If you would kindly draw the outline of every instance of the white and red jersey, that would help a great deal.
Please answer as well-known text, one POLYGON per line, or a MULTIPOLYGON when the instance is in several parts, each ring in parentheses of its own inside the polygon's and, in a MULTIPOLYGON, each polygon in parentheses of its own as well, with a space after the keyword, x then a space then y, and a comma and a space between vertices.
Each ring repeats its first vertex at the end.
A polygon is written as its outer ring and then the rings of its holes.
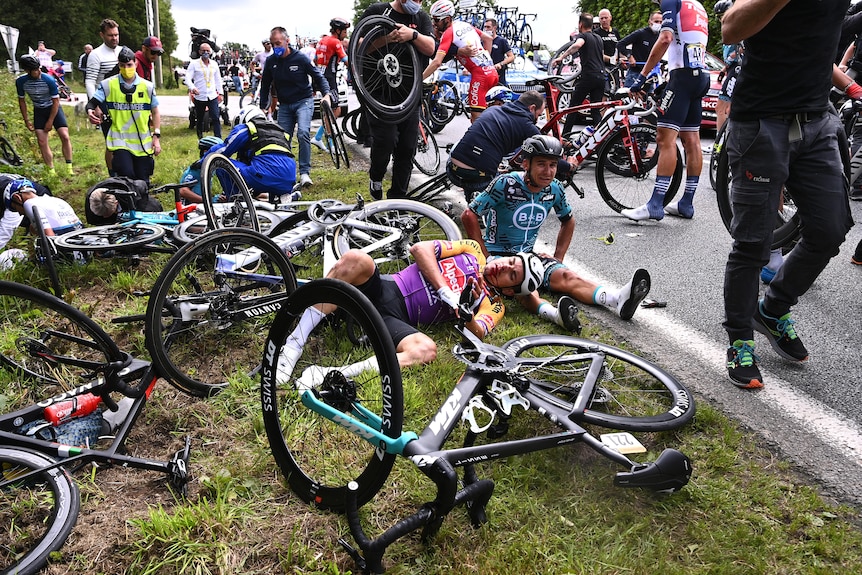
POLYGON ((474 56, 469 58, 457 56, 458 61, 472 75, 477 73, 485 75, 487 68, 494 69, 494 64, 488 51, 484 49, 481 39, 481 32, 469 23, 457 20, 453 20, 451 25, 443 32, 437 52, 447 53, 453 45, 457 48, 466 47, 477 47, 480 51, 474 56))
POLYGON ((705 68, 704 62, 706 47, 708 40, 708 16, 702 4, 696 0, 662 0, 661 7, 663 17, 661 31, 668 30, 674 33, 674 40, 667 51, 668 67, 669 71, 680 68, 705 68))

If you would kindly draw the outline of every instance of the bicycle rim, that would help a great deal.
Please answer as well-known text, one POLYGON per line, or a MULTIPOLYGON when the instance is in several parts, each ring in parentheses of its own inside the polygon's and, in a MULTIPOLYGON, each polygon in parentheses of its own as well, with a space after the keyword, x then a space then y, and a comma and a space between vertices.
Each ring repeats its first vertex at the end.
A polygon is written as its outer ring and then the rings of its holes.
POLYGON ((27 479, 16 481, 16 478, 54 463, 51 458, 32 451, 13 447, 0 447, 0 522, 4 527, 4 532, 11 535, 10 540, 0 544, 0 572, 27 575, 37 573, 47 562, 49 555, 62 547, 76 522, 80 507, 79 489, 63 468, 49 469, 27 479))
POLYGON ((421 96, 421 70, 416 52, 411 43, 399 43, 391 42, 386 38, 396 25, 391 19, 381 16, 371 16, 360 21, 351 37, 348 62, 358 98, 370 112, 384 122, 399 122, 407 117, 416 106, 421 96))
POLYGON ((222 154, 215 153, 206 155, 201 171, 201 186, 204 209, 210 229, 219 229, 229 227, 250 228, 255 231, 260 232, 260 225, 250 191, 241 174, 231 160, 222 154), (216 196, 229 197, 228 202, 215 204, 213 200, 216 196))
POLYGON ((331 108, 325 100, 320 100, 320 113, 321 119, 324 129, 324 136, 329 155, 336 169, 340 168, 340 156, 335 146, 334 139, 334 134, 337 129, 335 118, 331 108))
POLYGON ((413 160, 414 165, 423 173, 429 176, 433 176, 437 174, 440 166, 440 151, 437 142, 429 125, 424 120, 420 120, 420 124, 416 149, 413 160))
POLYGON ((394 439, 400 435, 403 419, 403 400, 401 376, 393 343, 377 310, 354 286, 326 278, 298 288, 273 323, 267 342, 262 374, 261 397, 265 427, 274 458, 293 491, 302 499, 322 508, 340 511, 344 510, 346 487, 351 480, 359 483, 358 502, 360 506, 371 499, 384 483, 392 467, 396 455, 385 453, 356 434, 303 406, 301 394, 310 388, 328 405, 353 417, 358 417, 360 405, 367 424, 394 439), (304 327, 317 310, 309 311, 302 325, 300 319, 308 308, 319 304, 332 304, 338 308, 306 331, 304 327), (293 361, 282 357, 283 349, 300 349, 302 354, 293 353, 293 361), (365 368, 376 361, 378 368, 365 368))
POLYGON ((341 124, 342 132, 355 141, 357 139, 358 121, 358 117, 361 109, 357 108, 345 114, 342 118, 341 124))
POLYGON ((324 269, 325 231, 312 221, 307 212, 303 211, 292 215, 282 221, 271 230, 268 236, 278 242, 277 237, 282 233, 305 226, 313 226, 317 231, 302 241, 301 245, 291 245, 285 249, 291 268, 298 282, 302 283, 315 279, 322 278, 326 275, 324 269))
MULTIPOLYGON (((651 198, 655 184, 655 173, 659 155, 656 139, 657 128, 648 124, 638 124, 630 127, 631 141, 636 143, 640 159, 636 167, 632 164, 627 132, 622 128, 609 137, 599 150, 595 171, 597 186, 601 196, 608 206, 616 212, 645 204, 651 198)), ((676 168, 664 199, 664 205, 670 204, 682 182, 683 164, 679 149, 675 146, 677 157, 676 168)))
POLYGON ((208 231, 208 224, 206 216, 199 216, 185 221, 179 224, 172 229, 172 237, 176 244, 183 245, 193 241, 208 231))
POLYGON ((429 205, 410 200, 381 200, 364 205, 363 210, 354 212, 351 217, 337 228, 333 238, 333 248, 338 259, 350 249, 359 249, 371 256, 383 274, 392 274, 403 269, 411 263, 410 252, 411 246, 421 241, 430 240, 443 240, 452 241, 461 239, 461 233, 456 223, 443 212, 429 205))
POLYGON ((56 250, 46 234, 40 217, 38 208, 34 205, 32 209, 34 225, 37 229, 37 236, 35 253, 38 263, 45 265, 48 272, 52 290, 55 296, 62 297, 62 288, 56 266, 55 261, 56 250))
MULTIPOLYGON (((54 386, 57 393, 91 382, 108 363, 122 360, 124 356, 113 341, 94 321, 78 310, 56 297, 31 287, 11 282, 0 281, 0 363, 19 379, 38 384, 54 386)), ((20 390, 21 401, 27 401, 28 388, 20 390)))
POLYGON ((428 180, 407 193, 407 198, 417 201, 422 202, 426 201, 451 188, 451 184, 446 173, 444 172, 428 180))
POLYGON ((455 86, 451 81, 445 80, 438 80, 436 90, 432 91, 428 96, 430 120, 441 128, 452 120, 458 113, 460 102, 460 96, 455 86))
POLYGON ((258 369, 269 324, 296 286, 294 276, 282 251, 265 236, 248 230, 227 228, 209 233, 186 245, 169 260, 153 287, 146 313, 146 345, 159 374, 181 390, 195 396, 210 396, 228 385, 228 378, 235 375, 253 375, 258 369))
POLYGON ((55 237, 54 242, 57 247, 64 250, 88 252, 109 250, 124 251, 136 251, 142 247, 159 241, 165 236, 166 230, 159 226, 139 223, 131 224, 116 224, 86 228, 55 237))
POLYGON ((634 431, 660 431, 678 428, 690 420, 695 412, 694 399, 682 384, 655 364, 626 351, 593 341, 563 335, 536 335, 518 338, 508 342, 502 346, 520 358, 533 359, 524 370, 533 386, 553 396, 561 408, 575 410, 573 403, 577 397, 593 360, 577 358, 577 354, 598 352, 604 355, 602 370, 594 392, 578 420, 584 422, 614 429, 634 431))

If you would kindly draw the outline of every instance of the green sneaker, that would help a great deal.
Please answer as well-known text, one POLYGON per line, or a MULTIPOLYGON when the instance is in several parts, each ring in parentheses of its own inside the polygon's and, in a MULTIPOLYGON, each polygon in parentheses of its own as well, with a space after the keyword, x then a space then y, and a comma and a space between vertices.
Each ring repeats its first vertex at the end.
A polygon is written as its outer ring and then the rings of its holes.
POLYGON ((757 389, 763 387, 762 376, 757 365, 758 358, 754 352, 754 340, 737 340, 728 348, 727 355, 727 364, 728 374, 732 383, 738 387, 745 389, 757 389))
POLYGON ((766 314, 763 305, 763 299, 758 302, 758 308, 752 320, 752 327, 767 337, 775 351, 783 358, 795 361, 804 361, 808 359, 808 352, 795 331, 794 322, 790 317, 789 312, 779 317, 773 317, 766 314))

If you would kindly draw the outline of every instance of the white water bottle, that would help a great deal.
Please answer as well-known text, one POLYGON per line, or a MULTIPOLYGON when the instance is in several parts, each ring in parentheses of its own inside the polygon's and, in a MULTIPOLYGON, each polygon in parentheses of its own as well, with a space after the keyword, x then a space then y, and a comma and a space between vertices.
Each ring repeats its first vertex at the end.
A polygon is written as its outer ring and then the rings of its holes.
POLYGON ((107 422, 110 427, 110 431, 111 433, 118 429, 126 419, 131 410, 131 408, 134 403, 134 399, 125 397, 118 402, 118 407, 117 411, 110 411, 109 409, 105 409, 102 414, 103 420, 107 422))
POLYGON ((592 135, 595 131, 594 127, 590 125, 585 127, 579 135, 577 139, 574 144, 575 150, 579 149, 592 135))

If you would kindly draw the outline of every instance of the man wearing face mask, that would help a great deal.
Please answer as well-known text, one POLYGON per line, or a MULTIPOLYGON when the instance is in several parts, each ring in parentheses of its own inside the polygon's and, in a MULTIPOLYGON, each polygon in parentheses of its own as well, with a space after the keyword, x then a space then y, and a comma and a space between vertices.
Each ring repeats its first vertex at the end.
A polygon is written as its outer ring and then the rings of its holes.
MULTIPOLYGON (((386 197, 393 198, 405 197, 412 172, 412 163, 418 138, 419 112, 419 101, 415 107, 407 114, 406 118, 397 124, 380 121, 371 114, 367 114, 372 138, 370 176, 370 194, 375 199, 382 199, 382 181, 391 158, 392 161, 392 185, 386 197)), ((393 0, 387 3, 376 3, 371 5, 363 12, 362 19, 376 15, 386 15, 399 25, 391 32, 389 40, 393 42, 412 44, 419 58, 419 70, 426 68, 435 51, 435 42, 432 24, 429 15, 421 10, 421 4, 413 0, 393 0)))
POLYGON ((121 74, 102 80, 86 107, 89 119, 94 124, 101 124, 105 118, 105 109, 111 121, 106 136, 107 149, 113 153, 113 171, 118 175, 148 182, 154 170, 154 157, 161 152, 160 139, 160 117, 154 84, 139 77, 136 72, 135 53, 124 45, 117 56, 121 74))
POLYGON ((184 80, 193 98, 196 115, 196 128, 198 140, 203 136, 203 119, 207 109, 210 116, 210 124, 216 137, 221 137, 221 128, 219 114, 219 105, 222 100, 223 87, 221 74, 218 64, 212 59, 212 48, 208 43, 202 43, 198 50, 201 59, 190 61, 184 80))
MULTIPOLYGON (((643 64, 648 58, 653 46, 658 38, 661 27, 662 19, 662 13, 657 11, 650 14, 648 26, 637 30, 624 37, 617 45, 620 56, 620 65, 627 68, 624 86, 630 88, 643 68, 643 64)), ((652 86, 648 89, 652 91, 652 86)))

